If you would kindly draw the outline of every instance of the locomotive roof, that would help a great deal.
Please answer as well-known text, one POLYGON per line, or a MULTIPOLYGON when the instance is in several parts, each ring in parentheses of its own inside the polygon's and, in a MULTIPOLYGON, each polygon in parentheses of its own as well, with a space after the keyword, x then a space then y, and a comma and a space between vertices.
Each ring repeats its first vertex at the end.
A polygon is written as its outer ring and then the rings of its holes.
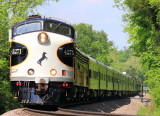
POLYGON ((72 28, 72 29, 74 28, 70 25, 72 24, 67 23, 67 22, 56 19, 50 18, 29 18, 21 22, 15 24, 14 26, 17 26, 28 22, 41 21, 43 22, 48 21, 58 22, 68 26, 72 28))
MULTIPOLYGON (((46 22, 50 22, 57 23, 64 25, 71 29, 71 33, 72 33, 70 37, 74 38, 74 33, 75 31, 72 25, 64 21, 58 20, 59 19, 45 18, 37 17, 35 18, 29 18, 16 24, 11 28, 14 30, 16 30, 17 27, 22 25, 25 24, 29 23, 40 22, 42 26, 42 29, 44 29, 44 28, 43 24, 44 26, 46 22)), ((17 35, 13 33, 15 32, 12 32, 14 38, 14 36, 15 36, 17 35)))

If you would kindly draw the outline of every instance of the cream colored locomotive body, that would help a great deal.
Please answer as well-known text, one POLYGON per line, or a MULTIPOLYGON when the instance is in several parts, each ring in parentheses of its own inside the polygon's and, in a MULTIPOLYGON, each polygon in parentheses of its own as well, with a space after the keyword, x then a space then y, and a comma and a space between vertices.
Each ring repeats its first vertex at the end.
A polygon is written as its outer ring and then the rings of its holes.
POLYGON ((73 39, 69 37, 62 35, 54 33, 48 32, 44 32, 48 35, 49 41, 48 43, 43 45, 39 43, 37 38, 40 33, 45 31, 38 31, 40 32, 35 32, 19 35, 13 38, 13 42, 19 43, 23 45, 27 48, 28 52, 28 55, 26 59, 22 62, 21 63, 11 67, 11 81, 34 81, 37 83, 41 82, 40 81, 40 79, 42 79, 46 80, 47 84, 50 81, 60 81, 64 82, 64 80, 67 82, 73 82, 73 67, 68 66, 64 64, 64 63, 60 61, 57 55, 57 51, 59 47, 65 44, 72 43, 73 43, 73 39), (46 57, 48 57, 41 62, 41 65, 37 63, 40 58, 42 57, 44 51, 45 53, 46 51, 46 57), (28 72, 29 69, 33 69, 34 70, 34 74, 33 75, 29 75, 28 72), (54 69, 56 70, 56 75, 54 76, 51 75, 51 70, 54 69), (62 70, 66 70, 66 74, 64 77, 62 74, 62 70))

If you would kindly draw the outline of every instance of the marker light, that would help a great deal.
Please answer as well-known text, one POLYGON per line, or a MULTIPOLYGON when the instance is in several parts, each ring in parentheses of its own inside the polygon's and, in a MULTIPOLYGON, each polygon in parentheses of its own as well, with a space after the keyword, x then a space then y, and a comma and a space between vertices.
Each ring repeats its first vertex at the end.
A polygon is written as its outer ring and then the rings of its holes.
POLYGON ((54 76, 57 74, 57 71, 54 69, 51 69, 50 73, 53 77, 54 76))
POLYGON ((63 87, 65 87, 65 83, 63 83, 63 87))
POLYGON ((62 70, 62 75, 65 76, 66 74, 66 70, 62 70))
POLYGON ((21 86, 22 85, 20 81, 19 84, 17 81, 16 85, 19 86, 21 86))
POLYGON ((45 44, 48 43, 49 39, 48 40, 48 35, 45 33, 43 32, 38 35, 38 40, 41 44, 45 44))
POLYGON ((68 83, 63 83, 62 86, 64 87, 68 87, 68 83))
POLYGON ((28 72, 29 75, 33 75, 34 74, 34 70, 33 69, 29 69, 28 72))
POLYGON ((19 84, 20 87, 22 85, 20 81, 19 84))

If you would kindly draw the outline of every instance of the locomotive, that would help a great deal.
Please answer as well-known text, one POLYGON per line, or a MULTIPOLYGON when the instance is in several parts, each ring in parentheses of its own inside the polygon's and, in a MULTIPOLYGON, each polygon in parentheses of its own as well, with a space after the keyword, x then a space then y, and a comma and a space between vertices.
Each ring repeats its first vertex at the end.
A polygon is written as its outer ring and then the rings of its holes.
POLYGON ((14 25, 9 31, 10 53, 10 79, 12 86, 12 90, 14 98, 25 105, 58 105, 70 102, 91 100, 92 99, 102 99, 114 96, 125 96, 137 93, 142 90, 142 86, 141 82, 131 77, 125 75, 111 67, 108 66, 86 55, 79 50, 76 45, 77 41, 77 34, 71 24, 63 20, 56 19, 50 18, 42 18, 36 14, 35 16, 31 16, 27 19, 14 25))

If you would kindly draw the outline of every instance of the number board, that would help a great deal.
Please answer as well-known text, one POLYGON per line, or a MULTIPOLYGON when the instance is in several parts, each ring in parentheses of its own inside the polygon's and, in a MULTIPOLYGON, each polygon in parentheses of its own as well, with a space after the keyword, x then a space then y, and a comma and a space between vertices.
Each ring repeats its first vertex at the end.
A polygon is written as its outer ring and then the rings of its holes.
POLYGON ((75 50, 72 48, 64 48, 63 52, 65 57, 74 57, 75 55, 75 50))
POLYGON ((22 53, 23 49, 21 48, 11 48, 10 51, 10 55, 22 55, 22 53))

